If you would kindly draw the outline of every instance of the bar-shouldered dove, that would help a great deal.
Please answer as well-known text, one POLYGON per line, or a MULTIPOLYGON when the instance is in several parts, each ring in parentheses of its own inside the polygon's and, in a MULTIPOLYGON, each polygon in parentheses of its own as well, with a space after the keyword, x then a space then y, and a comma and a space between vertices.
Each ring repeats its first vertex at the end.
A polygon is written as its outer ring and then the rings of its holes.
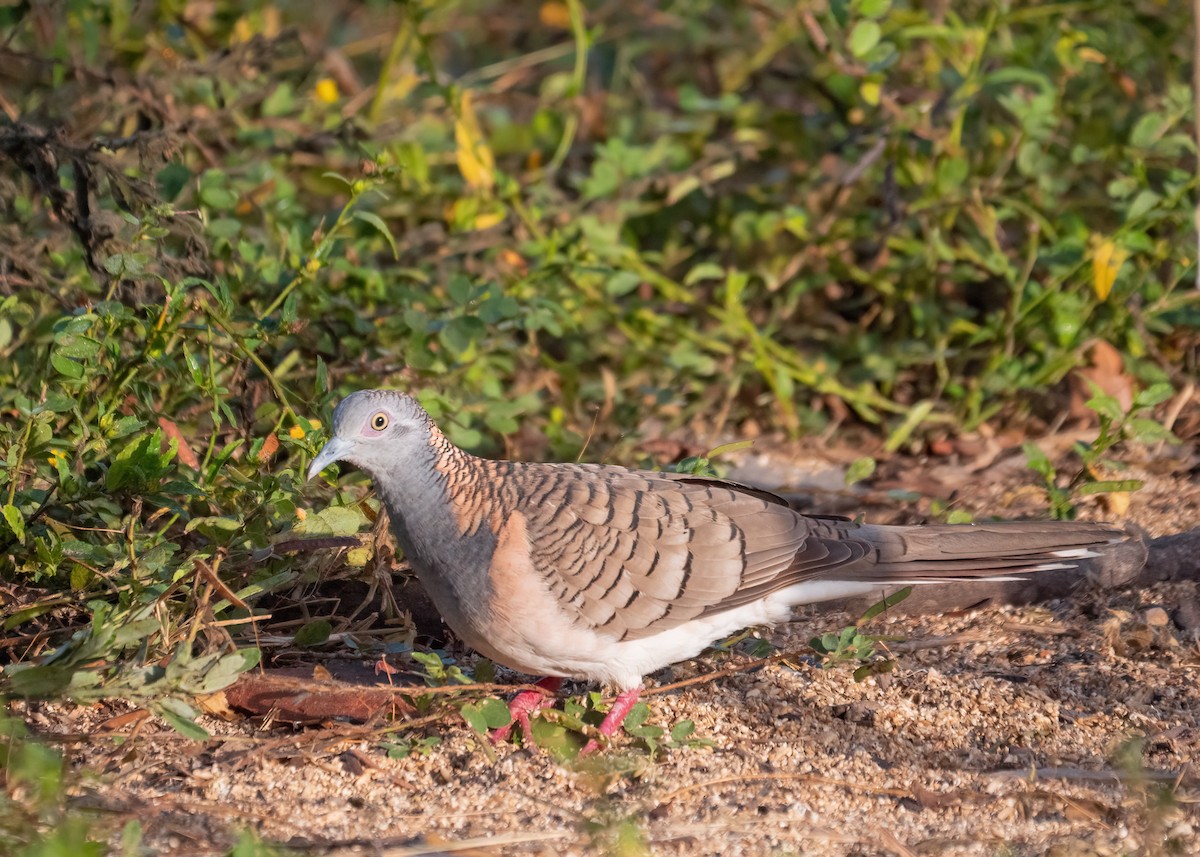
MULTIPOLYGON (((1013 579, 1017 575, 1064 567, 1126 537, 1114 526, 1085 522, 1013 522, 957 525, 885 526, 803 515, 769 492, 715 479, 599 465, 496 461, 479 458, 453 446, 414 399, 398 391, 366 390, 347 396, 334 411, 333 434, 310 465, 309 479, 339 459, 368 473, 388 510, 401 547, 448 625, 470 646, 499 663, 529 674, 609 683, 621 691, 600 730, 611 736, 635 702, 644 675, 697 654, 712 642, 743 628, 786 621, 793 606, 876 591, 885 586, 1013 579)), ((528 737, 528 715, 539 703, 521 696, 512 708, 528 737)))

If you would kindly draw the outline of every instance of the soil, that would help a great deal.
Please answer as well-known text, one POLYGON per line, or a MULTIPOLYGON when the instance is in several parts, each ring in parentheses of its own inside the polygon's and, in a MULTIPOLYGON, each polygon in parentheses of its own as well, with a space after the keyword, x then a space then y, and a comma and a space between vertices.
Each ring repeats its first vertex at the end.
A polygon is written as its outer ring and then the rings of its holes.
MULTIPOLYGON (((246 827, 268 840, 333 854, 591 854, 1020 855, 1200 855, 1200 642, 1195 621, 1200 595, 1195 566, 1190 580, 1112 592, 1084 586, 1069 597, 1023 607, 1002 606, 935 616, 888 614, 871 623, 871 632, 902 638, 888 644, 897 664, 891 673, 856 682, 850 668, 822 669, 806 646, 812 636, 841 629, 858 617, 815 607, 800 609, 794 622, 761 633, 778 651, 795 655, 755 667, 745 654, 715 651, 655 675, 647 683, 652 722, 669 728, 690 719, 702 744, 670 748, 654 756, 627 736, 585 763, 559 763, 544 751, 503 744, 491 755, 461 719, 453 717, 404 733, 385 734, 386 723, 290 727, 247 717, 201 719, 213 738, 200 744, 181 737, 154 718, 116 720, 130 705, 13 704, 34 730, 68 748, 73 766, 96 773, 81 780, 75 801, 121 818, 140 818, 146 845, 157 854, 206 854, 226 851, 246 827), (390 759, 382 745, 397 738, 439 737, 428 751, 390 759), (659 694, 653 688, 732 667, 731 674, 659 694)), ((865 509, 871 521, 921 520, 929 501, 898 501, 885 486, 921 478, 919 491, 947 498, 957 488, 956 508, 1011 517, 1039 514, 1046 501, 1026 488, 1030 475, 1001 455, 979 469, 950 458, 928 461, 894 458, 866 491, 850 495, 835 476, 854 454, 781 444, 764 459, 746 457, 741 478, 773 475, 831 512, 865 509)), ((1147 487, 1133 495, 1126 516, 1154 537, 1200 527, 1200 487, 1194 473, 1194 449, 1134 456, 1122 478, 1144 478, 1147 487)), ((1081 514, 1096 519, 1115 517, 1093 497, 1081 514)), ((502 670, 497 681, 524 680, 502 670)))

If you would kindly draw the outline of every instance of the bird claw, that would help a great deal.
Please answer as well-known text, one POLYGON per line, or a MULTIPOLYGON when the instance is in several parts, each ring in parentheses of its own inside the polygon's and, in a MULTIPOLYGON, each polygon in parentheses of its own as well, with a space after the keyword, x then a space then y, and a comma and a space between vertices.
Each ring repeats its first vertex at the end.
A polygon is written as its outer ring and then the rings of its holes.
MULTIPOLYGON (((490 739, 494 746, 507 741, 511 735, 514 726, 520 726, 523 741, 526 746, 532 746, 534 742, 530 719, 530 715, 553 704, 555 698, 539 691, 527 690, 517 693, 509 703, 510 723, 491 732, 490 739)), ((536 686, 552 694, 558 690, 562 683, 562 678, 548 677, 537 682, 536 686)))
MULTIPOLYGON (((530 719, 531 715, 553 704, 554 698, 538 691, 528 690, 517 693, 509 703, 510 723, 491 732, 490 739, 493 744, 501 744, 509 739, 515 726, 519 726, 525 746, 533 746, 534 742, 530 719)), ((641 689, 635 688, 618 694, 597 730, 602 739, 609 739, 621 729, 626 717, 638 701, 641 689)), ((601 741, 591 737, 579 753, 580 757, 589 755, 601 749, 601 741)), ((551 692, 556 691, 561 684, 561 680, 545 679, 537 683, 538 687, 551 692)))
POLYGON ((490 737, 493 744, 499 744, 508 740, 514 727, 519 725, 525 745, 533 745, 533 739, 530 719, 530 715, 552 704, 554 699, 536 691, 529 690, 518 693, 509 703, 510 723, 491 732, 490 737))
MULTIPOLYGON (((618 694, 597 730, 605 739, 610 738, 623 727, 625 718, 636 704, 640 694, 640 689, 624 690, 618 694)), ((580 751, 580 757, 586 756, 598 750, 602 744, 595 738, 591 738, 580 751)))

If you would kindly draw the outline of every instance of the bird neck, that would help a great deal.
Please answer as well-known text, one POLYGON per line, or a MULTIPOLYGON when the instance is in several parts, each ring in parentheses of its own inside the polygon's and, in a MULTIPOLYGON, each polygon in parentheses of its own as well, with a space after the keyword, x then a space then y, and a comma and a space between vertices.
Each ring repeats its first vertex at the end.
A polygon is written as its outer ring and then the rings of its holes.
MULTIPOLYGON (((489 523, 494 513, 494 481, 486 470, 491 463, 457 448, 434 427, 427 445, 415 458, 411 457, 375 482, 388 511, 399 544, 435 600, 441 602, 441 596, 465 597, 467 592, 434 591, 449 585, 438 571, 446 569, 487 569, 497 540, 489 523)), ((482 586, 484 581, 463 580, 455 582, 455 588, 482 586)))

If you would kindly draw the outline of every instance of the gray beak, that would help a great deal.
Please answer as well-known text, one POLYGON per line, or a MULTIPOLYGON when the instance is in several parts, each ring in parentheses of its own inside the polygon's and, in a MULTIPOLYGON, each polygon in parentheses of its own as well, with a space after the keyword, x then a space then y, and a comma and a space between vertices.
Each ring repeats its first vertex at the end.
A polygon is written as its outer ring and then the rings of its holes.
POLYGON ((322 448, 312 462, 308 470, 307 477, 310 480, 331 464, 344 458, 350 451, 351 445, 346 439, 335 436, 328 441, 322 448))

